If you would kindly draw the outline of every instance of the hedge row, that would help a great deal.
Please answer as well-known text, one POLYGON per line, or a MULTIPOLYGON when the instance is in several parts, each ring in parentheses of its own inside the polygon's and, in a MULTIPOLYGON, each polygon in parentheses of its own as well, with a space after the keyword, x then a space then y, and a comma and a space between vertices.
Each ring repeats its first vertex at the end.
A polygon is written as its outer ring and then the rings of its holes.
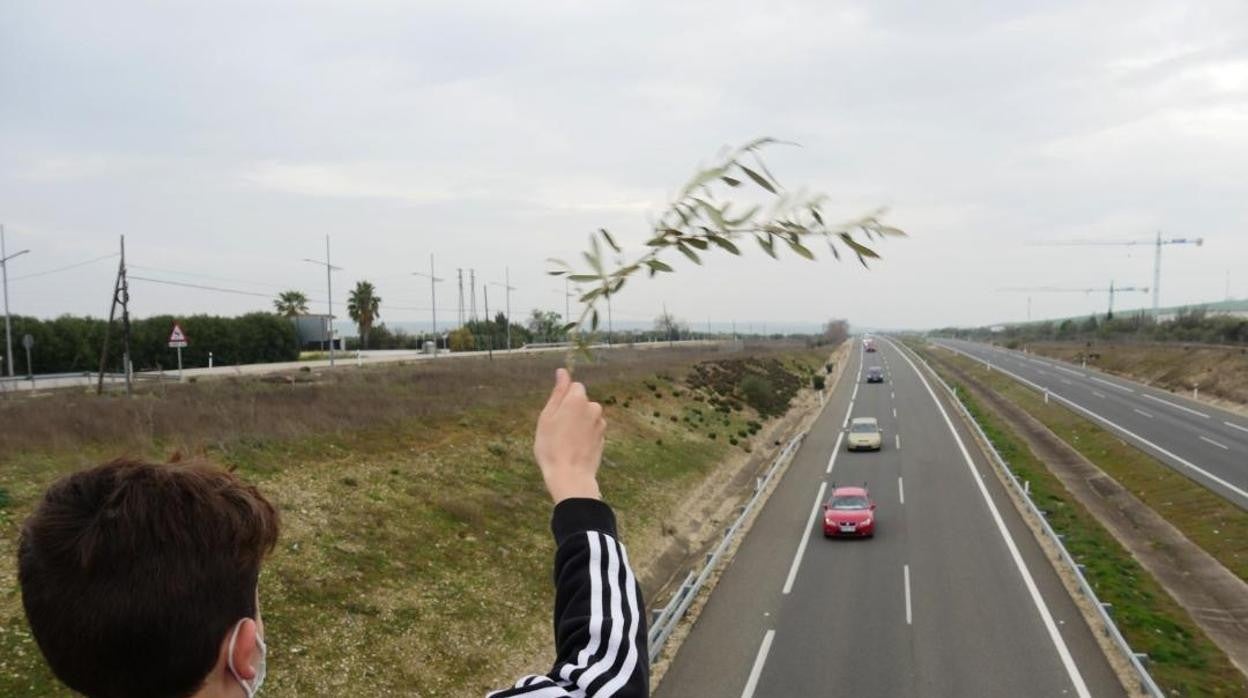
MULTIPOLYGON (((289 320, 269 313, 253 313, 237 317, 194 315, 177 319, 189 339, 189 347, 183 349, 183 365, 187 367, 208 366, 208 353, 212 352, 215 365, 228 365, 298 360, 299 348, 293 323, 289 320)), ((12 317, 13 346, 18 374, 27 372, 26 355, 22 345, 22 337, 29 333, 34 339, 31 361, 34 373, 97 371, 107 322, 101 318, 66 316, 48 320, 19 316, 12 317)), ((176 349, 168 348, 167 341, 175 320, 174 316, 162 315, 131 321, 131 353, 135 370, 177 367, 176 349)), ((109 361, 106 370, 121 371, 121 322, 115 321, 110 337, 109 361)))

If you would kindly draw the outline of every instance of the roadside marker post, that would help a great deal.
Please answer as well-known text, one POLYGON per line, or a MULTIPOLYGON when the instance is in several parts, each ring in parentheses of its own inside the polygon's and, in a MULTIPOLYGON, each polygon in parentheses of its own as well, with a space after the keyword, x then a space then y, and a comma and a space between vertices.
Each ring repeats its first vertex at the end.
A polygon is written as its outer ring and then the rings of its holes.
POLYGON ((35 342, 33 336, 30 334, 25 334, 23 337, 22 343, 26 353, 28 369, 28 376, 32 383, 34 382, 34 377, 32 365, 32 350, 35 342))
POLYGON ((168 342, 169 348, 175 348, 177 352, 178 374, 178 381, 182 382, 183 374, 182 348, 189 346, 189 341, 185 333, 177 322, 175 322, 171 331, 168 342))

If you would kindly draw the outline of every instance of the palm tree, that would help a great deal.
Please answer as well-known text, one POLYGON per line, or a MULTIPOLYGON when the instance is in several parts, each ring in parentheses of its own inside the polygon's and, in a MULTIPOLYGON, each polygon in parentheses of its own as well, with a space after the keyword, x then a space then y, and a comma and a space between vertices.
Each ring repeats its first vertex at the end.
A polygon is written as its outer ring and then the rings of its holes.
POLYGON ((308 313, 308 301, 307 297, 303 292, 295 290, 288 290, 280 293, 274 301, 274 306, 278 314, 287 317, 292 317, 308 313))
POLYGON ((359 281, 349 295, 347 306, 349 316, 356 323, 360 330, 362 347, 367 349, 369 332, 375 321, 380 315, 379 309, 381 301, 380 297, 376 295, 375 288, 369 281, 359 281))

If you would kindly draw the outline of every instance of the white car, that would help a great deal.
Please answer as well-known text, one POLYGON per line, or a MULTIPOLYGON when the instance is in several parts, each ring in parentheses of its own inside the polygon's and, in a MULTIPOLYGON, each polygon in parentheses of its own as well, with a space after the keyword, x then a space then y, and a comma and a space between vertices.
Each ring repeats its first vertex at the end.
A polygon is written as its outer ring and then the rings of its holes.
POLYGON ((847 446, 849 451, 862 450, 880 450, 882 446, 882 432, 876 418, 869 417, 851 419, 848 433, 847 446))

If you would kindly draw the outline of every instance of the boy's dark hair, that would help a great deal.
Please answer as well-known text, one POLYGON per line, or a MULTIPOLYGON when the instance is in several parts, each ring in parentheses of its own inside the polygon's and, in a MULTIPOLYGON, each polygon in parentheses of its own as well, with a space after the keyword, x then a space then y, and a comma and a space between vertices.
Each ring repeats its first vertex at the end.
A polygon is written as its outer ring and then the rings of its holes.
POLYGON ((256 593, 260 563, 277 542, 279 523, 278 511, 253 487, 220 468, 202 463, 156 464, 119 460, 65 477, 52 485, 22 528, 19 545, 19 577, 24 608, 35 639, 54 673, 69 687, 92 698, 182 697, 196 693, 217 661, 223 637, 240 618, 257 616, 256 593))

